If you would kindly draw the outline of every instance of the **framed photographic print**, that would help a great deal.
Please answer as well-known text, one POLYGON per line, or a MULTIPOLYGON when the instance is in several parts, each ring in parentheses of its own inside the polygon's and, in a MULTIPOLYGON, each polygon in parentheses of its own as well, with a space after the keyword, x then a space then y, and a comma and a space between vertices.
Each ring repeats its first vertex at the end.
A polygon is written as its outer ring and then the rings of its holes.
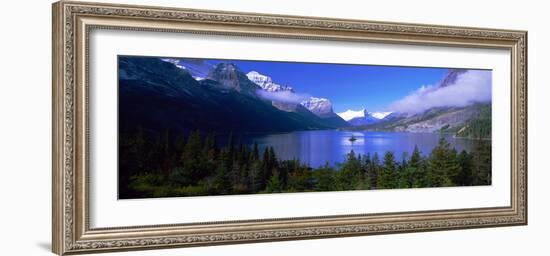
POLYGON ((60 254, 191 246, 487 227, 527 224, 527 32, 520 31, 259 14, 62 1, 53 6, 53 252, 60 254))

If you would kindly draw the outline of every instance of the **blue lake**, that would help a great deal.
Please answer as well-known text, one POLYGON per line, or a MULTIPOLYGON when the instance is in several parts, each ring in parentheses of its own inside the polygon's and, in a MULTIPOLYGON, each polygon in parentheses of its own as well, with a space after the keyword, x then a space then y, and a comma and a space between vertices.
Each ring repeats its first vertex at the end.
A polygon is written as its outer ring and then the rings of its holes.
POLYGON ((357 154, 364 154, 369 153, 372 155, 377 152, 381 161, 386 151, 391 151, 395 154, 396 160, 401 160, 404 152, 410 156, 416 144, 423 155, 427 156, 438 143, 439 138, 443 136, 458 152, 464 150, 469 151, 472 147, 472 141, 467 139, 455 138, 451 135, 434 133, 413 133, 391 132, 365 132, 326 130, 316 130, 314 131, 298 131, 294 132, 262 135, 248 135, 243 139, 248 143, 252 144, 256 142, 261 150, 272 145, 277 156, 281 159, 299 159, 302 163, 307 163, 312 167, 318 167, 322 165, 327 161, 332 165, 343 161, 346 155, 352 150, 357 154), (354 141, 349 140, 353 137, 354 141))

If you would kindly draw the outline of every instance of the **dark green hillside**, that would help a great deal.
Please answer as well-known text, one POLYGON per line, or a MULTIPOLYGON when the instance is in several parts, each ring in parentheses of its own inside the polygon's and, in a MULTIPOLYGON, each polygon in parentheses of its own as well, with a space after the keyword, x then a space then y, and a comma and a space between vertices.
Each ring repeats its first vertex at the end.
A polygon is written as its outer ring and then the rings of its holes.
POLYGON ((492 124, 491 126, 492 121, 491 106, 489 105, 481 105, 480 108, 479 114, 474 118, 468 121, 465 126, 456 132, 456 135, 460 137, 473 138, 485 138, 483 139, 491 138, 492 134, 492 124))
POLYGON ((137 57, 119 57, 119 125, 121 131, 132 130, 140 127, 146 131, 158 132, 168 129, 175 131, 187 131, 197 129, 220 132, 284 132, 298 130, 321 129, 333 128, 334 127, 310 113, 297 113, 281 111, 274 107, 270 103, 257 97, 252 93, 256 85, 246 79, 244 75, 226 63, 224 68, 217 67, 209 77, 221 79, 221 83, 211 79, 198 82, 187 72, 157 58, 137 57))

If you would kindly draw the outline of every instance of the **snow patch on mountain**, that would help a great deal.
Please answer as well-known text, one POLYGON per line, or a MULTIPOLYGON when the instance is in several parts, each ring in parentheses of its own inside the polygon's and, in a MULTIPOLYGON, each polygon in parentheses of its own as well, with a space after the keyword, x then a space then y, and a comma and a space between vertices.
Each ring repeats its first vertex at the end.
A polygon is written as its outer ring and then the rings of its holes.
POLYGON ((371 124, 379 122, 391 114, 393 112, 368 112, 365 108, 360 110, 348 110, 337 114, 343 119, 354 126, 365 125, 371 124))
POLYGON ((348 121, 355 118, 360 118, 365 117, 366 113, 366 111, 367 110, 363 109, 356 111, 348 109, 349 110, 339 113, 336 114, 346 121, 348 121))
POLYGON ((375 118, 379 119, 383 119, 392 113, 393 112, 369 112, 369 116, 370 115, 375 118))
POLYGON ((292 92, 293 88, 291 87, 278 84, 274 83, 271 77, 262 74, 256 71, 251 71, 246 74, 249 80, 253 82, 259 86, 264 90, 269 92, 273 92, 288 91, 292 92))
POLYGON ((301 102, 300 104, 315 114, 321 117, 323 117, 333 113, 332 103, 327 99, 325 98, 311 97, 310 98, 301 102))
POLYGON ((307 109, 311 112, 320 117, 329 117, 334 115, 332 104, 329 99, 316 97, 307 94, 295 93, 292 87, 278 84, 273 81, 271 77, 260 73, 256 71, 251 71, 246 74, 249 80, 263 89, 256 92, 263 98, 270 100, 276 103, 288 103, 299 104, 307 109))
POLYGON ((161 60, 175 65, 177 67, 188 72, 195 80, 199 81, 204 80, 207 76, 209 72, 212 67, 213 66, 203 60, 199 59, 190 59, 168 58, 161 58, 161 60))
POLYGON ((177 67, 181 69, 186 70, 186 67, 179 64, 179 59, 168 58, 164 58, 160 60, 173 64, 177 67))

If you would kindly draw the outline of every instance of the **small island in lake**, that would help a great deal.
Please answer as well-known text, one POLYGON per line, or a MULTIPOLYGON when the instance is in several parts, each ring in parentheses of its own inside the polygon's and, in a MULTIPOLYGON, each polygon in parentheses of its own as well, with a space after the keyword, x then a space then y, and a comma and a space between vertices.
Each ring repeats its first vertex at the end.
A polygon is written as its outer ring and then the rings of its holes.
POLYGON ((491 70, 483 70, 285 62, 124 56, 119 56, 119 143, 119 199, 195 196, 383 189, 491 185, 491 70))

